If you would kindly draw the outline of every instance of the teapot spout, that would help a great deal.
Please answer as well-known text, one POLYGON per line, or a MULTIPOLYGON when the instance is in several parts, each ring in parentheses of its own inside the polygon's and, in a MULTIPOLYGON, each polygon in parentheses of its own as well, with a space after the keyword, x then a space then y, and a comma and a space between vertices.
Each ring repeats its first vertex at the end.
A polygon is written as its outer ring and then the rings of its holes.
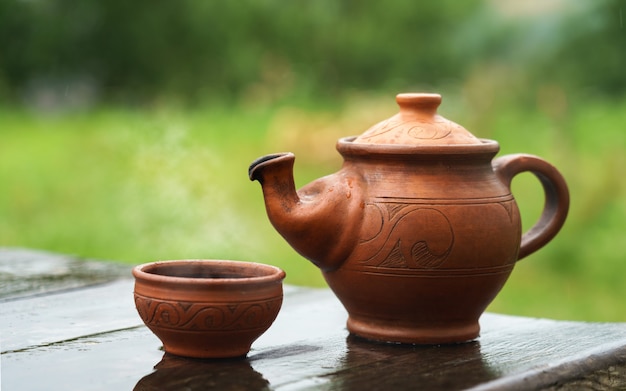
POLYGON ((324 271, 330 271, 339 267, 354 248, 360 225, 352 223, 361 219, 357 216, 348 216, 356 213, 359 208, 360 191, 353 186, 353 180, 340 174, 341 178, 335 178, 339 173, 321 178, 305 186, 300 191, 296 190, 293 174, 295 156, 291 153, 279 153, 261 157, 252 162, 249 169, 249 177, 252 181, 256 180, 261 184, 268 218, 274 227, 281 235, 298 253, 312 262, 324 271))
POLYGON ((279 198, 283 200, 281 205, 284 209, 288 209, 299 203, 299 197, 296 191, 293 173, 293 168, 295 159, 295 155, 290 152, 282 153, 272 154, 261 157, 252 162, 248 170, 249 179, 252 181, 256 180, 261 184, 265 201, 267 206, 268 200, 279 198))

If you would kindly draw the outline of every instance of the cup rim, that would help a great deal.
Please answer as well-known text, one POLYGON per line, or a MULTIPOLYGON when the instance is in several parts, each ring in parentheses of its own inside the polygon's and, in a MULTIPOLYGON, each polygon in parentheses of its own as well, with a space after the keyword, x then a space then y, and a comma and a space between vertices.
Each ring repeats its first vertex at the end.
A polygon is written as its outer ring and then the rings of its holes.
POLYGON ((286 274, 281 268, 272 265, 254 262, 229 260, 209 259, 182 259, 180 260, 163 260, 145 263, 133 267, 132 273, 136 280, 142 280, 151 283, 167 283, 174 284, 223 286, 237 284, 260 284, 281 281, 285 278, 286 274), (210 277, 187 277, 153 273, 149 271, 160 267, 169 265, 192 266, 210 266, 223 269, 229 268, 232 271, 234 269, 253 271, 259 273, 250 275, 250 273, 241 277, 222 277, 218 278, 210 277))

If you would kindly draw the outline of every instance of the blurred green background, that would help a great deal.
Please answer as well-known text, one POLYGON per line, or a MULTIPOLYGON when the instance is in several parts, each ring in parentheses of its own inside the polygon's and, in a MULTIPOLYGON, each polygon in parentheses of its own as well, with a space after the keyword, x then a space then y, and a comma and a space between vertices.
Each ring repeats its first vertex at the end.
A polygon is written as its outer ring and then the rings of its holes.
MULTIPOLYGON (((339 169, 342 160, 333 147, 338 137, 360 134, 373 124, 396 113, 396 92, 437 92, 444 95, 440 113, 480 136, 500 141, 501 154, 523 152, 542 156, 560 169, 570 186, 572 202, 569 218, 560 234, 546 247, 520 262, 489 311, 540 317, 602 321, 626 321, 626 75, 626 0, 492 0, 417 2, 408 0, 370 1, 340 0, 293 1, 263 0, 218 1, 8 0, 0 2, 0 246, 24 246, 134 264, 159 259, 200 258, 241 259, 275 264, 287 270, 287 283, 324 287, 320 271, 297 255, 275 232, 266 218, 260 187, 247 179, 247 165, 258 156, 289 149, 297 155, 295 174, 298 187, 339 169)), ((512 187, 521 209, 525 229, 536 220, 544 202, 540 185, 531 174, 517 176, 512 187)))

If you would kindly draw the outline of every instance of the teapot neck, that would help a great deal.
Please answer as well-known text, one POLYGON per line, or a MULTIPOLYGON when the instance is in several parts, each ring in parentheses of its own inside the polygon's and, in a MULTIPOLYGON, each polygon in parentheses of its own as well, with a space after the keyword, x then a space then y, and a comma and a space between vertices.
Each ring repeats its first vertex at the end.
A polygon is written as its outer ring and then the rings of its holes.
POLYGON ((509 193, 505 187, 495 180, 492 161, 499 149, 497 142, 484 139, 482 145, 458 145, 443 147, 382 145, 366 145, 353 142, 349 139, 343 139, 338 142, 337 148, 344 159, 342 167, 343 172, 359 178, 367 187, 367 194, 378 199, 395 200, 401 203, 406 203, 408 199, 446 200, 457 198, 458 192, 449 192, 452 187, 463 187, 463 198, 474 199, 500 197, 509 193))

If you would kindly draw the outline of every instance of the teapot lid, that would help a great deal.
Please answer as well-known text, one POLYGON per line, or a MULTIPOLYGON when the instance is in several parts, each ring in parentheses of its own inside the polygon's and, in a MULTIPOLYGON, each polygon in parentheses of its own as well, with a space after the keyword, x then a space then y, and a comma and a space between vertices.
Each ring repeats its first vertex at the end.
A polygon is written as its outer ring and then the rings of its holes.
POLYGON ((465 145, 481 144, 480 140, 463 127, 437 114, 437 108, 440 104, 442 99, 440 94, 418 93, 404 93, 396 95, 396 101, 400 108, 399 113, 373 126, 353 141, 354 143, 369 144, 416 145, 432 146, 465 145))

